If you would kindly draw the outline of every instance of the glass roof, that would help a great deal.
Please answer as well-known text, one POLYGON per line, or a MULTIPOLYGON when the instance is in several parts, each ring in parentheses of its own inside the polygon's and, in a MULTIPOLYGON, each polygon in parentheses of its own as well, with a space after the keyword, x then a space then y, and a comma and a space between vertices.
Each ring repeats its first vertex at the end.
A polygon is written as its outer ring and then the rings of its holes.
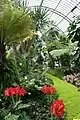
POLYGON ((69 24, 74 18, 72 17, 80 15, 80 0, 27 0, 28 4, 28 7, 33 7, 40 6, 41 4, 42 9, 44 7, 49 9, 50 10, 49 19, 53 20, 55 22, 55 26, 56 26, 64 32, 68 31, 67 30, 67 28, 69 24))

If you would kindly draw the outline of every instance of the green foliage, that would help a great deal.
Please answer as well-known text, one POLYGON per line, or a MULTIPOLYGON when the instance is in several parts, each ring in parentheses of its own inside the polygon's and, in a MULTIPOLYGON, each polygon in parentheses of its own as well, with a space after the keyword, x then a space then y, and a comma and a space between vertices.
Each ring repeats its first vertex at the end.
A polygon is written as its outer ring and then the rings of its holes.
POLYGON ((20 75, 20 85, 23 86, 24 86, 31 92, 35 91, 35 93, 37 89, 39 91, 44 84, 48 84, 49 82, 45 77, 44 75, 46 71, 41 70, 43 71, 40 70, 43 68, 37 68, 39 69, 36 68, 34 62, 32 64, 31 56, 29 56, 29 58, 26 58, 23 54, 20 58, 19 56, 19 64, 18 68, 20 75), (28 59, 29 62, 27 62, 27 59, 28 59))
MULTIPOLYGON (((23 104, 23 102, 21 101, 19 101, 14 104, 9 104, 6 108, 6 105, 5 103, 2 109, 0 109, 0 116, 2 119, 3 120, 30 120, 28 117, 26 111, 25 113, 25 109, 30 107, 32 105, 28 104, 23 104)), ((8 101, 4 102, 6 103, 8 101)))
MULTIPOLYGON (((47 17, 49 13, 48 9, 35 8, 35 10, 34 10, 29 14, 27 10, 25 12, 25 7, 23 1, 21 6, 20 0, 19 2, 16 6, 12 6, 12 2, 11 1, 8 5, 7 3, 8 1, 2 0, 1 5, 2 3, 2 7, 0 9, 0 15, 1 13, 0 20, 0 38, 1 45, 3 45, 7 48, 5 45, 10 46, 11 49, 11 45, 12 46, 15 51, 10 52, 11 56, 9 55, 9 51, 7 52, 7 56, 5 61, 3 62, 4 66, 4 72, 3 70, 1 75, 0 73, 1 83, 1 90, 9 86, 15 85, 16 83, 26 87, 28 91, 28 95, 21 99, 24 101, 24 104, 19 101, 14 107, 12 104, 8 106, 9 102, 9 100, 7 104, 4 100, 2 106, 2 110, 0 110, 0 115, 1 119, 8 120, 28 120, 27 113, 25 113, 25 109, 27 111, 30 117, 34 120, 34 119, 39 120, 44 118, 45 119, 49 117, 49 111, 46 110, 49 109, 45 106, 47 105, 42 106, 42 102, 46 104, 46 98, 43 98, 41 91, 40 93, 41 88, 44 84, 48 84, 50 81, 43 75, 45 74, 47 70, 49 64, 49 67, 56 68, 52 72, 52 74, 60 77, 61 78, 63 74, 64 70, 63 69, 71 68, 71 64, 72 43, 70 45, 70 43, 66 36, 62 35, 55 29, 51 28, 45 33, 46 32, 45 28, 47 28, 49 24, 48 17, 47 17), (36 27, 36 31, 38 31, 42 32, 42 36, 35 35, 33 39, 33 32, 35 28, 36 27), (28 104, 25 104, 25 101, 27 101, 27 97, 29 99, 28 104), (41 96, 41 98, 38 103, 37 98, 40 98, 41 96), (48 60, 51 59, 53 63, 53 64, 50 63, 52 62, 48 60), (18 54, 12 55, 15 52, 18 54), (33 101, 33 99, 36 99, 36 102, 33 101), (20 42, 19 46, 16 45, 20 42), (58 62, 58 68, 56 65, 58 62), (5 1, 5 5, 4 6, 4 1, 5 1), (36 26, 34 26, 34 22, 35 24, 36 26), (3 73, 5 73, 5 77, 4 75, 3 73), (16 49, 14 49, 15 46, 16 49), (22 42, 25 41, 24 43, 22 42), (42 98, 44 99, 43 101, 42 98)), ((68 114, 67 115, 67 120, 70 120, 74 118, 72 117, 79 118, 74 116, 77 116, 75 115, 80 116, 79 114, 77 115, 77 114, 80 110, 77 111, 77 107, 79 109, 80 107, 77 106, 77 102, 79 106, 78 100, 80 100, 79 94, 76 91, 77 89, 64 82, 59 80, 59 79, 48 74, 48 78, 53 80, 54 84, 57 89, 61 99, 63 99, 65 103, 65 108, 68 114), (76 109, 74 110, 71 108, 75 107, 76 109), (72 99, 72 104, 71 102, 72 99)), ((47 72, 51 73, 51 70, 47 72)), ((3 50, 6 52, 6 49, 3 50)))
POLYGON ((71 23, 70 24, 68 28, 68 34, 69 40, 70 38, 72 42, 77 42, 77 46, 76 47, 73 55, 74 69, 76 72, 80 71, 80 16, 76 16, 78 17, 73 19, 75 20, 71 23))
POLYGON ((18 103, 17 101, 14 107, 13 107, 15 111, 25 109, 23 108, 27 108, 31 106, 30 104, 23 104, 22 101, 18 101, 18 103))
POLYGON ((13 6, 13 2, 8 0, 4 1, 6 0, 1 0, 0 2, 2 6, 1 5, 0 12, 0 72, 1 84, 0 86, 1 90, 8 86, 10 86, 12 83, 13 85, 15 80, 19 85, 19 74, 17 68, 16 63, 13 57, 11 60, 11 58, 9 59, 5 56, 7 56, 7 50, 11 49, 9 48, 13 46, 14 52, 16 52, 14 48, 15 43, 16 45, 21 42, 28 38, 31 38, 33 36, 34 28, 34 23, 31 17, 30 18, 30 13, 26 10, 25 12, 24 9, 21 7, 15 7, 13 6))
POLYGON ((54 55, 54 58, 58 57, 64 54, 65 53, 69 53, 70 50, 68 49, 60 49, 58 50, 54 50, 50 51, 50 53, 53 57, 54 55))
POLYGON ((68 70, 71 69, 71 64, 72 56, 73 46, 74 46, 71 41, 70 42, 66 35, 60 33, 56 28, 52 27, 50 27, 48 31, 44 33, 44 35, 42 37, 44 40, 46 44, 49 56, 48 63, 49 67, 52 69, 60 69, 58 70, 63 69, 65 69, 64 72, 68 69, 68 70))
POLYGON ((12 58, 7 58, 4 63, 4 68, 2 72, 0 72, 1 73, 0 76, 0 90, 1 92, 7 87, 11 86, 15 84, 19 84, 19 74, 17 69, 15 60, 12 58))
POLYGON ((18 120, 19 116, 15 115, 8 114, 10 115, 5 116, 5 120, 18 120))
POLYGON ((62 69, 53 68, 55 69, 48 69, 47 73, 48 73, 61 79, 63 79, 61 78, 65 75, 64 74, 65 69, 60 68, 62 69))
POLYGON ((21 112, 23 113, 20 115, 11 114, 11 113, 4 117, 6 118, 3 120, 30 120, 28 116, 27 116, 25 112, 21 112))
MULTIPOLYGON (((49 66, 51 69, 60 69, 58 70, 62 69, 64 74, 68 74, 66 73, 70 74, 73 70, 74 72, 74 68, 76 69, 74 61, 74 56, 77 49, 77 43, 71 43, 73 42, 66 37, 68 36, 61 35, 59 32, 57 36, 57 33, 55 33, 55 38, 54 36, 52 40, 48 40, 47 42, 47 39, 49 39, 49 36, 46 38, 45 37, 46 41, 47 47, 50 59, 49 66), (52 42, 49 42, 50 41, 52 42)), ((49 33, 47 34, 49 35, 49 33)), ((53 32, 54 34, 54 31, 53 32)), ((76 60, 76 57, 75 58, 76 60)))
POLYGON ((60 100, 61 98, 64 102, 65 106, 65 112, 67 112, 67 114, 65 120, 69 120, 78 119, 80 118, 80 92, 77 91, 77 88, 72 85, 68 83, 63 81, 60 79, 56 77, 51 75, 52 74, 46 74, 47 77, 51 79, 52 79, 53 82, 55 87, 57 90, 59 97, 60 100))
MULTIPOLYGON (((19 70, 18 68, 21 77, 20 82, 21 85, 23 85, 32 91, 40 90, 41 86, 45 84, 48 84, 48 82, 44 75, 45 71, 46 72, 48 68, 47 60, 48 62, 48 53, 46 49, 45 50, 46 46, 45 43, 41 37, 42 36, 37 35, 30 41, 26 41, 25 43, 21 44, 21 45, 18 52, 19 53, 17 59, 18 57, 18 64, 19 62, 18 66, 19 70)), ((43 25, 39 22, 42 20, 40 16, 39 18, 39 15, 43 16, 44 19, 46 12, 47 14, 46 10, 42 10, 39 8, 37 8, 31 13, 35 13, 33 15, 34 22, 36 23, 36 30, 40 30, 41 31, 43 30, 43 26, 40 25, 43 25)), ((44 22, 44 21, 45 20, 41 21, 44 22)))
POLYGON ((31 108, 30 106, 29 109, 27 111, 28 115, 30 116, 31 120, 45 120, 43 119, 48 120, 49 120, 50 116, 50 113, 49 108, 47 103, 46 105, 46 100, 44 100, 44 95, 41 97, 39 98, 36 94, 35 97, 35 101, 34 99, 30 100, 29 98, 29 103, 31 104, 31 108))
POLYGON ((72 24, 71 22, 68 28, 68 34, 69 38, 73 41, 71 42, 79 41, 80 37, 80 16, 76 16, 78 17, 75 17, 73 21, 72 20, 72 24))
POLYGON ((19 118, 18 120, 30 120, 30 119, 26 114, 24 111, 19 118))
POLYGON ((24 11, 21 7, 20 9, 18 8, 12 7, 12 3, 10 7, 7 3, 5 8, 4 6, 4 9, 0 12, 2 12, 0 16, 0 35, 1 39, 0 40, 6 42, 4 43, 8 45, 9 44, 18 43, 23 40, 27 38, 27 37, 31 37, 33 34, 34 27, 33 22, 33 21, 30 17, 29 13, 26 11, 25 13, 24 11))
POLYGON ((30 71, 30 73, 25 76, 20 80, 20 84, 25 86, 28 90, 33 91, 37 92, 36 91, 36 90, 40 90, 41 88, 44 84, 48 84, 48 82, 46 78, 45 79, 44 74, 43 76, 41 70, 40 73, 37 69, 37 71, 30 71))
POLYGON ((41 6, 37 7, 36 7, 32 10, 32 14, 36 27, 36 31, 40 30, 40 31, 44 32, 42 31, 45 30, 45 26, 48 26, 50 21, 48 20, 49 10, 46 8, 41 8, 41 6))

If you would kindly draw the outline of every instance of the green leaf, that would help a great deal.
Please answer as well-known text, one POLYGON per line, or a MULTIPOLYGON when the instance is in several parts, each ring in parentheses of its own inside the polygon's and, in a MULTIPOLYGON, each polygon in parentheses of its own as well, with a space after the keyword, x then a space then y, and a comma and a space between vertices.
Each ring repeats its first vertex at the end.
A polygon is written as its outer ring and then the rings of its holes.
POLYGON ((17 106, 21 103, 22 103, 22 101, 18 101, 18 103, 17 101, 14 107, 14 109, 18 107, 17 106))
MULTIPOLYGON (((16 8, 12 6, 13 3, 11 2, 10 6, 7 2, 5 5, 3 3, 3 7, 0 11, 0 31, 1 41, 3 41, 6 43, 4 44, 10 45, 17 43, 19 43, 27 38, 27 37, 30 38, 32 37, 34 33, 33 34, 34 29, 34 25, 32 24, 34 24, 32 18, 31 18, 29 13, 28 12, 27 10, 26 12, 21 8, 16 8)), ((1 2, 0 4, 2 4, 2 0, 1 2)))
POLYGON ((70 49, 60 49, 58 50, 54 50, 50 51, 50 53, 53 57, 57 57, 63 55, 65 53, 69 53, 70 51, 70 49))
POLYGON ((6 116, 5 115, 5 120, 18 120, 19 116, 20 115, 12 115, 11 113, 9 114, 6 116))
POLYGON ((22 104, 18 105, 19 106, 15 109, 17 110, 27 108, 32 105, 26 104, 22 104))
POLYGON ((26 114, 26 112, 22 112, 19 118, 17 119, 20 120, 30 120, 30 119, 26 114))

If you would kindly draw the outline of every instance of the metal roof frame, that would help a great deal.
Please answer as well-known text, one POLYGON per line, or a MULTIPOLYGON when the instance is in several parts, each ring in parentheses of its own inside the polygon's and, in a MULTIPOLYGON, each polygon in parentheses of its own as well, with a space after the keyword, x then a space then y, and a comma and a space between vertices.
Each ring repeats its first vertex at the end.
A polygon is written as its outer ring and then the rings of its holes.
POLYGON ((49 10, 51 12, 51 16, 53 13, 61 17, 62 19, 61 18, 59 22, 58 20, 58 24, 57 22, 54 26, 59 29, 58 25, 62 23, 60 22, 63 22, 65 20, 69 22, 67 23, 71 23, 72 21, 72 15, 73 16, 77 17, 77 12, 76 14, 75 10, 79 12, 78 13, 80 12, 80 5, 79 7, 80 1, 78 0, 73 0, 75 1, 71 0, 65 0, 63 3, 63 0, 49 0, 51 1, 48 0, 41 0, 40 2, 39 0, 39 5, 33 5, 28 7, 31 8, 40 7, 41 9, 45 8, 49 10), (50 5, 52 2, 57 4, 56 5, 54 8, 54 9, 51 7, 50 7, 47 5, 45 5, 45 1, 46 3, 47 4, 48 1, 51 2, 50 5), (59 8, 61 4, 63 8, 62 12, 61 10, 60 12, 58 9, 58 6, 59 8), (65 8, 65 6, 67 10, 66 11, 68 12, 64 13, 65 8), (72 14, 71 18, 70 16, 72 12, 72 14))

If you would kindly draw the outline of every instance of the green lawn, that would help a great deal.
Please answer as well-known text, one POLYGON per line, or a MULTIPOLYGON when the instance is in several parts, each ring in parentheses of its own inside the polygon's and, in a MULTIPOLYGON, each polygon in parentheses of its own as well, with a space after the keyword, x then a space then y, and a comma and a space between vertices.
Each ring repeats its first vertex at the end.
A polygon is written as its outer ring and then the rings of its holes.
POLYGON ((65 111, 66 109, 67 115, 66 120, 72 120, 77 119, 75 120, 80 120, 80 91, 77 91, 77 88, 74 86, 70 84, 63 81, 56 77, 51 75, 52 74, 46 74, 48 78, 52 79, 54 83, 54 85, 59 95, 59 99, 63 99, 64 101, 65 107, 65 111))

